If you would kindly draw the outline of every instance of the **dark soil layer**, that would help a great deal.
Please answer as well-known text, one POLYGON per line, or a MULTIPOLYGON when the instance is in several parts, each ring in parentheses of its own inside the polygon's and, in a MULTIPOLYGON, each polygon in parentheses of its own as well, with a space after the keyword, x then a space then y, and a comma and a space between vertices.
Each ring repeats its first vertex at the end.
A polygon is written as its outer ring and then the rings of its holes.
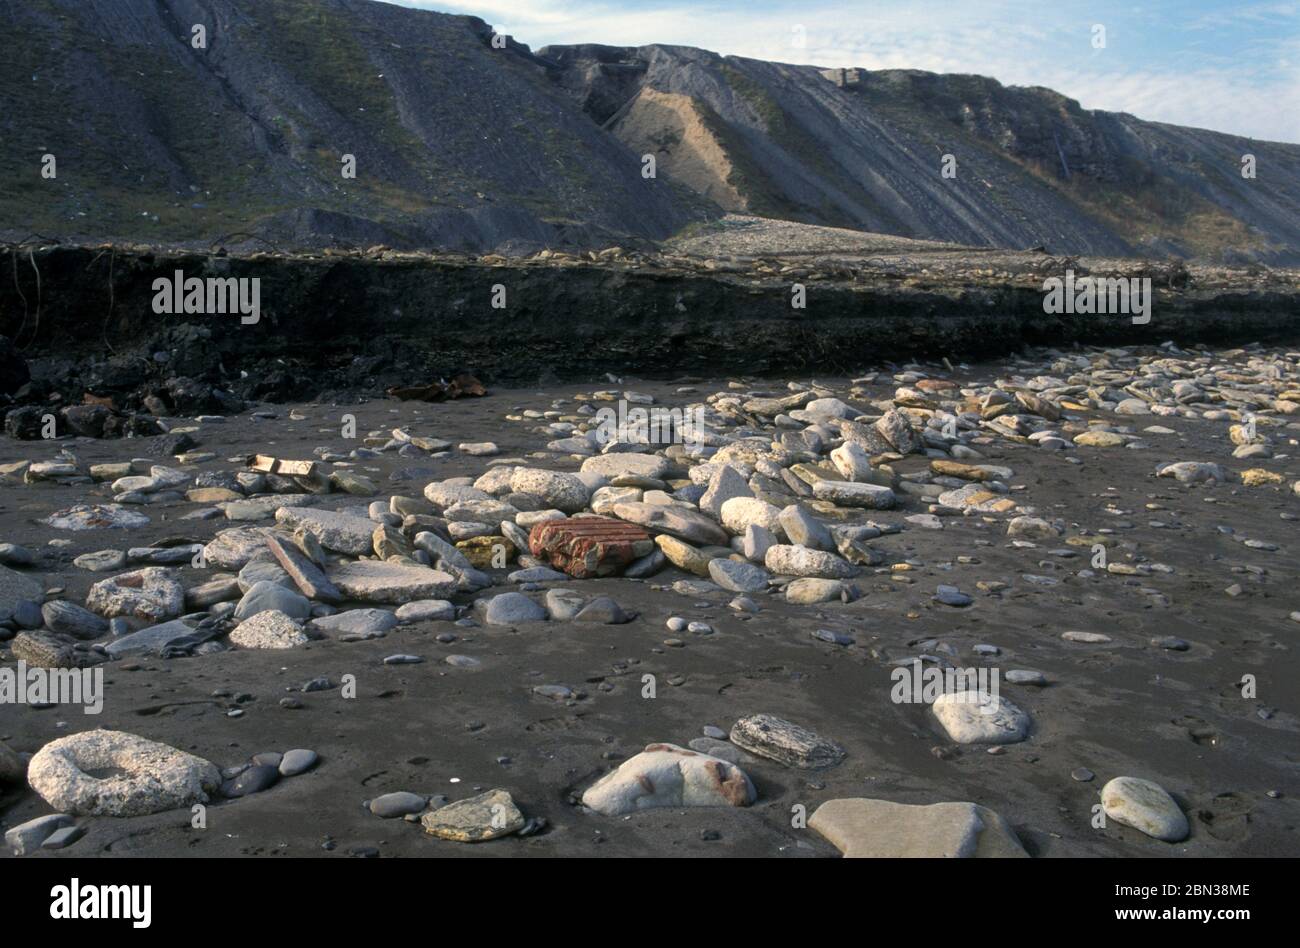
POLYGON ((0 330, 33 357, 73 360, 129 353, 148 359, 163 351, 165 372, 218 382, 240 376, 275 377, 274 390, 236 390, 255 397, 304 398, 326 391, 416 384, 466 368, 489 382, 521 383, 590 377, 609 371, 664 377, 679 372, 851 372, 868 363, 916 356, 960 358, 998 356, 1031 344, 1200 342, 1262 340, 1295 333, 1298 289, 1292 274, 1201 285, 1180 269, 1156 275, 1152 321, 1135 326, 1127 316, 1045 315, 1041 275, 1080 265, 1071 259, 1029 254, 911 254, 900 275, 819 273, 815 263, 783 277, 759 270, 711 274, 701 267, 645 266, 625 262, 542 265, 414 255, 229 256, 56 247, 0 251, 0 330), (154 281, 180 270, 188 277, 260 278, 262 313, 257 325, 243 325, 238 315, 180 316, 154 314, 154 281), (969 275, 981 266, 1015 269, 1015 278, 969 275), (792 283, 807 286, 807 308, 791 308, 792 283), (495 286, 505 287, 505 308, 492 308, 495 286))

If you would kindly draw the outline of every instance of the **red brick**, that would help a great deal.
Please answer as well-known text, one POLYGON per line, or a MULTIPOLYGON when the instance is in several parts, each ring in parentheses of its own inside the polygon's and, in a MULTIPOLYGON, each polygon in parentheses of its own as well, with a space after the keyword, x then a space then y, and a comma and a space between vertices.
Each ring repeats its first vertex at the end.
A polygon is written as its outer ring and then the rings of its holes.
POLYGON ((531 554, 578 579, 616 575, 633 561, 651 552, 655 548, 652 539, 644 529, 624 521, 602 517, 580 517, 568 519, 548 521, 536 524, 530 532, 529 543, 531 554))

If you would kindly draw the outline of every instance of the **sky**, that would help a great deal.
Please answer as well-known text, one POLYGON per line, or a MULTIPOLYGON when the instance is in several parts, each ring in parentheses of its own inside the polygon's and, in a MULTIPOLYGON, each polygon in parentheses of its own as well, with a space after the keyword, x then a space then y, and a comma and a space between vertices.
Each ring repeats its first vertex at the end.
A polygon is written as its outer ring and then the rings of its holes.
POLYGON ((549 44, 596 43, 631 46, 655 43, 693 46, 731 55, 827 67, 906 68, 987 75, 1010 85, 1044 85, 1078 100, 1086 108, 1128 112, 1141 118, 1212 129, 1262 139, 1300 143, 1300 0, 1231 3, 1214 0, 1164 0, 1145 3, 983 0, 926 0, 887 2, 841 0, 387 0, 407 6, 477 16, 535 50, 549 44))

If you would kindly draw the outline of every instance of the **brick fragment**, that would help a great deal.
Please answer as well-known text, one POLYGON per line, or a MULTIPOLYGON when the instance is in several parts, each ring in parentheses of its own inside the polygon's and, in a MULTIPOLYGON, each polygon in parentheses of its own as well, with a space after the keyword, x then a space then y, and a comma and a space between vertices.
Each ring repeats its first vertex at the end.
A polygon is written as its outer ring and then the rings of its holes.
POLYGON ((569 519, 547 521, 534 525, 529 536, 529 546, 533 555, 575 578, 582 579, 616 575, 634 561, 655 549, 650 535, 640 527, 624 521, 602 517, 578 517, 569 519))

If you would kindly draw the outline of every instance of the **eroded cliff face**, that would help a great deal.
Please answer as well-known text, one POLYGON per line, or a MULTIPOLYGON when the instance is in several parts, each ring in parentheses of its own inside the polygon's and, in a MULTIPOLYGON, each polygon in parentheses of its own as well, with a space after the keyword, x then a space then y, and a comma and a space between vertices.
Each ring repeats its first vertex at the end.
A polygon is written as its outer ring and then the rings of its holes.
POLYGON ((124 240, 204 248, 213 242, 292 249, 371 246, 523 254, 542 248, 597 249, 614 245, 648 247, 725 211, 976 246, 1231 261, 1300 262, 1300 146, 1261 142, 1088 110, 1050 90, 1009 88, 982 77, 899 71, 838 71, 736 58, 683 47, 550 47, 535 53, 513 40, 494 45, 490 26, 478 19, 355 0, 160 0, 148 3, 0 0, 0 96, 0 164, 31 171, 0 178, 0 236, 124 240), (58 177, 42 178, 39 158, 57 158, 58 177), (1245 153, 1255 156, 1257 178, 1240 176, 1245 153), (194 48, 191 29, 205 27, 207 47, 194 48), (656 156, 656 175, 642 175, 646 154, 656 156), (343 176, 345 155, 355 160, 355 177, 343 176), (942 175, 946 155, 956 176, 942 175))
POLYGON ((1004 354, 1031 344, 1199 342, 1295 338, 1300 283, 1294 272, 1204 271, 1120 261, 1084 261, 1037 254, 988 255, 966 262, 959 248, 929 255, 910 250, 872 271, 851 260, 757 261, 729 265, 715 260, 617 255, 588 259, 554 254, 525 261, 393 253, 298 256, 263 254, 232 256, 102 248, 59 247, 0 252, 0 331, 21 348, 37 375, 78 401, 86 390, 102 397, 179 377, 216 385, 243 398, 296 399, 332 392, 381 392, 390 385, 421 383, 467 369, 493 383, 601 377, 606 372, 660 377, 728 373, 846 374, 882 362, 916 357, 961 359, 1004 354), (1065 268, 1151 279, 1155 294, 1151 323, 1135 326, 1127 316, 1052 316, 1044 312, 1042 280, 1065 268), (261 306, 259 321, 248 325, 237 315, 168 315, 155 312, 156 280, 179 272, 187 277, 258 280, 261 306), (807 307, 791 308, 792 282, 806 286, 807 307), (505 307, 491 306, 496 286, 507 287, 505 307))
POLYGON ((735 209, 794 220, 976 245, 1015 248, 1044 245, 1057 252, 1165 255, 1212 261, 1300 262, 1300 147, 1142 121, 1129 115, 1085 110, 1078 103, 1048 89, 1007 87, 984 77, 908 71, 829 70, 748 60, 677 47, 579 47, 546 47, 539 53, 560 65, 554 79, 587 113, 636 151, 655 153, 662 171, 735 209), (1270 171, 1248 179, 1241 175, 1244 154, 1270 171), (696 115, 703 132, 683 135, 685 113, 696 115), (673 109, 655 108, 646 90, 674 99, 673 109), (945 155, 953 156, 955 177, 941 175, 945 155), (707 155, 708 175, 700 175, 701 155, 707 155))
POLYGON ((588 247, 662 239, 702 216, 703 201, 663 180, 642 178, 638 157, 597 125, 548 78, 553 68, 513 41, 494 46, 490 27, 480 19, 351 0, 165 0, 117 3, 76 0, 0 0, 0 99, 0 164, 16 171, 0 180, 0 232, 203 245, 232 233, 250 233, 284 248, 371 245, 526 252, 542 247, 588 247), (41 178, 43 153, 57 159, 57 178, 41 178), (205 29, 205 48, 194 48, 193 27, 205 29), (354 175, 344 175, 344 156, 352 156, 354 175))

